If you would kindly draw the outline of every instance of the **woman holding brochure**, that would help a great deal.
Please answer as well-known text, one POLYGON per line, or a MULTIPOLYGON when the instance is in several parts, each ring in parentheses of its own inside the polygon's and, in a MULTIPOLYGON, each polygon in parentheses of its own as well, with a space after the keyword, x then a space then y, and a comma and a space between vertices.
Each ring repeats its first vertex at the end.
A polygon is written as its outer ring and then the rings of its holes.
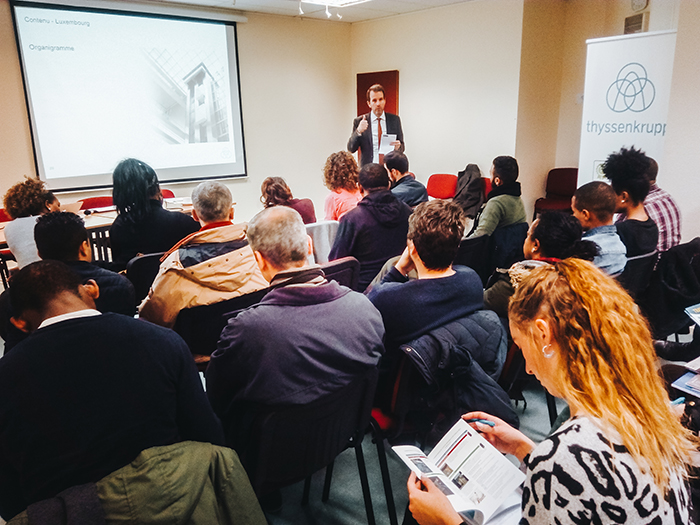
MULTIPOLYGON (((515 455, 528 468, 522 496, 522 524, 626 523, 689 524, 690 497, 686 482, 689 454, 698 444, 673 413, 655 365, 655 357, 648 327, 630 298, 615 281, 586 261, 568 259, 534 270, 519 286, 512 298, 509 309, 511 333, 526 359, 528 373, 534 374, 548 391, 568 402, 573 417, 538 445, 499 419, 482 412, 467 413, 463 417, 501 452, 515 455)), ((412 473, 408 485, 411 512, 420 524, 460 524, 463 520, 453 509, 443 494, 429 480, 419 481, 412 473)))

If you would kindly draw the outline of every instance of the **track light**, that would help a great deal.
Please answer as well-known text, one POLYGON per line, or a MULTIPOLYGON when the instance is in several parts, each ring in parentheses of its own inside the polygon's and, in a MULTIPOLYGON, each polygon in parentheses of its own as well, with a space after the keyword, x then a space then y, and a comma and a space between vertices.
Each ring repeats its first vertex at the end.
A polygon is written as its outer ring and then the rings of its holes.
POLYGON ((298 7, 299 15, 304 15, 304 11, 302 9, 302 2, 303 1, 299 0, 299 5, 298 7))
POLYGON ((331 14, 329 10, 328 4, 327 6, 326 4, 326 9, 325 11, 327 18, 331 18, 332 15, 331 14))
POLYGON ((336 14, 336 15, 339 20, 343 18, 339 11, 336 14))

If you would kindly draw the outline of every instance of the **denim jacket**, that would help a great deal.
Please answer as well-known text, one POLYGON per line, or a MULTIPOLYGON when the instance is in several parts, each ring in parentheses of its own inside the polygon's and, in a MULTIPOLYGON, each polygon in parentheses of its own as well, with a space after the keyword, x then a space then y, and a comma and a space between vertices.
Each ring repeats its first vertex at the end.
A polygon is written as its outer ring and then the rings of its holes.
POLYGON ((623 271, 627 261, 626 252, 626 248, 619 236, 614 225, 604 225, 589 230, 583 234, 582 238, 594 242, 599 246, 600 250, 599 254, 593 259, 593 264, 608 274, 613 276, 619 274, 623 271))

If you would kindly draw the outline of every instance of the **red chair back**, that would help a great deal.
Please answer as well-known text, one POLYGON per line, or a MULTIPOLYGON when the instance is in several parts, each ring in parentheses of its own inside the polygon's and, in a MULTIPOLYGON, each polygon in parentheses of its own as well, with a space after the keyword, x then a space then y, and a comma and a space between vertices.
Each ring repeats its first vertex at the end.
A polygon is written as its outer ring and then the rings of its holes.
POLYGON ((81 205, 80 210, 100 208, 109 207, 114 205, 112 196, 98 196, 96 197, 91 197, 81 200, 81 205))
POLYGON ((8 222, 12 220, 12 219, 4 208, 0 208, 0 222, 8 222))
POLYGON ((484 187, 484 202, 487 200, 488 196, 492 189, 492 178, 482 177, 482 179, 484 187))
POLYGON ((554 168, 548 172, 546 187, 546 198, 565 198, 570 199, 574 194, 577 188, 577 184, 578 168, 554 168))
POLYGON ((429 177, 427 185, 427 192, 430 197, 441 199, 446 199, 454 197, 456 191, 458 176, 451 174, 434 174, 429 177))
POLYGON ((162 188, 161 187, 161 191, 163 198, 173 198, 175 197, 174 192, 168 189, 162 188))

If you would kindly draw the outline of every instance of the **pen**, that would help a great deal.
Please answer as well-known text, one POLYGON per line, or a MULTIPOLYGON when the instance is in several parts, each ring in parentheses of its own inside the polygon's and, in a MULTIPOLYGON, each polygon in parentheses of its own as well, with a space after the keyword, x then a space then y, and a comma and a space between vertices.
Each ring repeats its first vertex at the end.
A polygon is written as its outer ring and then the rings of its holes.
POLYGON ((470 419, 466 420, 467 423, 474 422, 475 422, 491 426, 491 427, 495 427, 495 423, 492 421, 483 419, 473 418, 474 419, 470 419))

